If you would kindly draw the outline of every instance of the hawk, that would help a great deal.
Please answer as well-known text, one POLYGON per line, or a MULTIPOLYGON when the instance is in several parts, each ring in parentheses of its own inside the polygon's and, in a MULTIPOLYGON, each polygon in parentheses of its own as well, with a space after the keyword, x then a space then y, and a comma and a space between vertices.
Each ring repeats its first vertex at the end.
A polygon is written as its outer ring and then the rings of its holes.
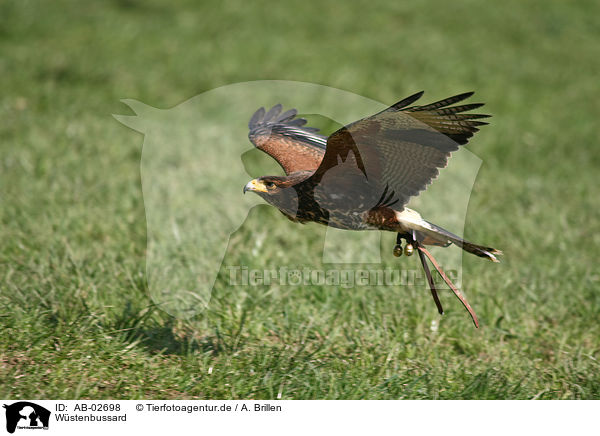
POLYGON ((281 103, 266 111, 261 106, 249 120, 249 139, 259 149, 273 157, 285 171, 286 176, 263 176, 248 182, 242 190, 255 192, 268 203, 276 207, 290 220, 301 223, 313 222, 348 230, 384 230, 398 233, 393 253, 397 256, 402 255, 402 239, 406 242, 404 253, 409 256, 416 250, 423 266, 432 295, 440 314, 444 312, 425 257, 427 257, 468 311, 476 327, 478 323, 477 317, 466 299, 452 283, 426 248, 430 245, 446 247, 453 244, 472 254, 496 262, 500 251, 493 248, 472 243, 422 218, 419 213, 406 207, 410 198, 418 195, 439 175, 439 169, 446 167, 452 152, 468 142, 489 115, 469 113, 475 109, 481 107, 482 103, 456 104, 472 96, 473 92, 464 93, 422 106, 413 105, 424 93, 419 92, 404 99, 380 112, 346 125, 327 137, 318 134, 318 129, 306 126, 307 120, 298 117, 295 108, 283 112, 281 103))

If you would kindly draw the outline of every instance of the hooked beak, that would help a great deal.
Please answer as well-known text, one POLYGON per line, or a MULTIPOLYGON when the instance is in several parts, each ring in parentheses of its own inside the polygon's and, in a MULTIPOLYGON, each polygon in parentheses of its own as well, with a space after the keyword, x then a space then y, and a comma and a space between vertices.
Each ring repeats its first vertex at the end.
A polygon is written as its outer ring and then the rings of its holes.
POLYGON ((257 179, 253 179, 244 186, 243 191, 244 195, 247 191, 262 192, 266 192, 265 186, 261 184, 257 179))

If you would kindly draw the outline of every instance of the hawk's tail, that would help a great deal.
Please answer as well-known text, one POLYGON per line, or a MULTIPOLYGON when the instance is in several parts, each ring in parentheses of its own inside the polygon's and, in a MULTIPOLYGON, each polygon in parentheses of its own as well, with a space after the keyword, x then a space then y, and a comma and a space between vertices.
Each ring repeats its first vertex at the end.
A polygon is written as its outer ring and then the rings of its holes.
POLYGON ((502 251, 489 247, 478 245, 465 240, 458 236, 438 226, 427 221, 423 220, 426 224, 419 230, 427 236, 441 243, 446 242, 446 243, 450 242, 460 247, 464 250, 477 256, 488 259, 494 262, 500 262, 495 255, 503 255, 502 251))

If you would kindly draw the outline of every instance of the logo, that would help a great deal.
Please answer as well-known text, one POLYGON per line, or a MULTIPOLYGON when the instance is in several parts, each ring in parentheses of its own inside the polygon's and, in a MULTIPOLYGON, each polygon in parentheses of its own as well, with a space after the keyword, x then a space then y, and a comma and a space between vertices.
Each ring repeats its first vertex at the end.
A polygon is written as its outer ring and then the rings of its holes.
POLYGON ((9 433, 14 433, 16 429, 48 429, 51 412, 43 407, 31 402, 22 401, 7 405, 2 405, 6 410, 6 428, 9 433))

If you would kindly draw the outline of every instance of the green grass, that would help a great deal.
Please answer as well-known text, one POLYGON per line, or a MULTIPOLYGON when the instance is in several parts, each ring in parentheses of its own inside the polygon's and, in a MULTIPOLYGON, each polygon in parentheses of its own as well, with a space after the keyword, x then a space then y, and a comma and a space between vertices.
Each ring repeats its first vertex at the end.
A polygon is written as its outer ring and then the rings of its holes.
MULTIPOLYGON (((359 2, 337 6, 295 1, 292 9, 281 2, 207 4, 122 0, 90 3, 84 8, 77 2, 4 1, 0 3, 0 245, 0 398, 187 398, 380 399, 405 398, 450 399, 600 398, 600 278, 597 265, 600 249, 597 117, 600 107, 597 95, 600 58, 597 2, 513 1, 494 7, 474 1, 409 3, 359 2), (160 108, 169 108, 201 92, 230 83, 261 79, 299 80, 336 87, 388 103, 425 88, 428 100, 474 89, 494 118, 469 147, 484 161, 470 203, 465 236, 505 250, 504 262, 497 266, 473 257, 465 258, 464 285, 483 325, 476 331, 457 301, 443 294, 447 314, 440 319, 428 294, 421 289, 377 287, 350 290, 320 287, 230 288, 218 282, 207 310, 183 322, 159 310, 149 297, 145 272, 146 222, 140 175, 142 136, 116 122, 110 115, 129 111, 118 100, 131 97, 160 108), (439 330, 431 331, 431 320, 439 320, 439 330)), ((320 253, 323 230, 315 226, 296 226, 265 206, 251 213, 254 231, 243 229, 233 237, 242 249, 227 254, 231 264, 249 258, 257 236, 263 235, 264 265, 292 263, 293 259, 320 253)))

